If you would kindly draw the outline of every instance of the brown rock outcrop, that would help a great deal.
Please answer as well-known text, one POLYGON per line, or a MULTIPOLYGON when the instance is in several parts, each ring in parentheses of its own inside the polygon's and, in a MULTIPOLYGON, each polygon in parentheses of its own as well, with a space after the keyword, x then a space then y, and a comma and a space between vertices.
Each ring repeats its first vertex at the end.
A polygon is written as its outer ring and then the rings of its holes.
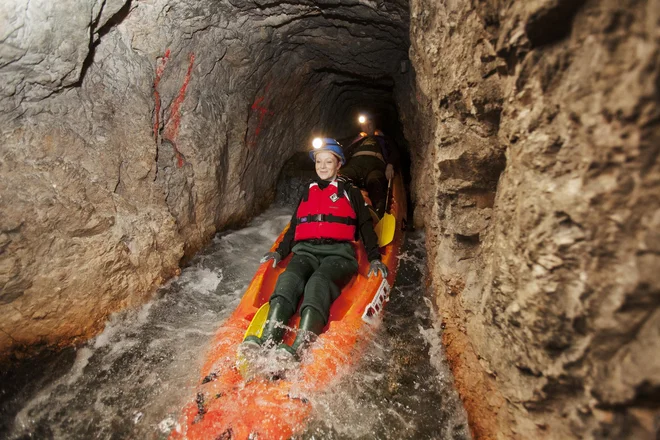
POLYGON ((660 357, 656 355, 660 339, 660 255, 658 251, 660 208, 660 167, 658 162, 660 75, 660 4, 656 1, 564 1, 560 0, 461 2, 415 0, 411 2, 411 59, 416 72, 416 93, 399 99, 407 136, 413 147, 413 196, 416 203, 415 222, 426 227, 430 262, 437 303, 445 319, 447 352, 476 438, 499 438, 656 438, 659 424, 660 357))

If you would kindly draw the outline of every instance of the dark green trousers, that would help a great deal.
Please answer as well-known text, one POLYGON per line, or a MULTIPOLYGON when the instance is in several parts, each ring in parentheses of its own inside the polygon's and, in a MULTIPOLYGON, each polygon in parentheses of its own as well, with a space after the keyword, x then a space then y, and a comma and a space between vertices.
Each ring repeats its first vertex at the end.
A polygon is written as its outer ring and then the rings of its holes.
POLYGON ((379 216, 383 216, 385 208, 387 193, 387 187, 388 183, 385 174, 386 164, 378 158, 370 156, 358 156, 350 159, 346 166, 340 168, 339 174, 349 178, 359 187, 366 189, 372 202, 374 208, 379 216))
POLYGON ((300 310, 301 314, 306 307, 312 307, 322 315, 327 325, 331 303, 340 295, 341 290, 358 270, 358 265, 352 245, 348 242, 328 244, 312 244, 308 242, 299 242, 291 249, 294 254, 285 271, 279 276, 273 293, 270 299, 270 303, 278 302, 289 308, 290 315, 294 314, 301 297, 303 298, 300 310))

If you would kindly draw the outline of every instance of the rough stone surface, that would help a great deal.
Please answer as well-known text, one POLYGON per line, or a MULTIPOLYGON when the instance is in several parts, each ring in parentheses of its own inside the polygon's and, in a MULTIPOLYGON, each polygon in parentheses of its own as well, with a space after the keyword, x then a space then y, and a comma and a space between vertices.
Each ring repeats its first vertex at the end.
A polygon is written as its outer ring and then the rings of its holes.
POLYGON ((433 284, 446 326, 444 341, 475 437, 483 439, 657 438, 660 424, 660 355, 660 249, 660 167, 657 159, 660 146, 660 4, 657 0, 639 1, 488 0, 483 2, 415 0, 411 1, 411 59, 416 75, 413 94, 397 96, 407 138, 411 144, 416 225, 426 227, 433 284))
POLYGON ((153 288, 177 272, 179 264, 201 247, 219 229, 245 221, 273 199, 275 182, 284 161, 295 152, 307 148, 312 133, 336 129, 361 102, 377 102, 395 112, 391 94, 401 60, 407 59, 407 10, 405 1, 338 0, 281 2, 220 0, 62 0, 5 0, 0 3, 0 305, 0 358, 23 355, 47 346, 75 343, 101 331, 109 313, 146 300, 153 288))

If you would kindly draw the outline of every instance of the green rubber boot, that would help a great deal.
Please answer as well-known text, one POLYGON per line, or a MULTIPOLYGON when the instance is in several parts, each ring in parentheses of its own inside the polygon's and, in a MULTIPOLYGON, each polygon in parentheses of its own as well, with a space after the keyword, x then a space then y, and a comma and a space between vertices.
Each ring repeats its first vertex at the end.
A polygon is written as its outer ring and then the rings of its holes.
POLYGON ((282 340, 286 331, 285 326, 291 316, 291 315, 281 303, 277 302, 271 304, 268 315, 261 337, 257 337, 253 335, 247 336, 244 340, 241 345, 246 346, 251 345, 259 347, 265 346, 270 347, 280 343, 282 340))
POLYGON ((318 311, 311 307, 306 307, 302 314, 296 338, 292 345, 282 344, 278 345, 278 354, 281 358, 288 357, 292 360, 299 361, 303 352, 315 341, 325 326, 325 319, 318 311))

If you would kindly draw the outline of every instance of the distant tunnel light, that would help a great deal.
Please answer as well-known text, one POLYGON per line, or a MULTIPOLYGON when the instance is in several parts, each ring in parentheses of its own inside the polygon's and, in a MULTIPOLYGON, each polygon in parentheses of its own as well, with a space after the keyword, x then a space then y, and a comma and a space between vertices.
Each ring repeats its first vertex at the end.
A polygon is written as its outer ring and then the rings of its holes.
POLYGON ((365 116, 364 115, 360 115, 358 119, 358 120, 360 124, 364 124, 366 121, 367 120, 365 116))
POLYGON ((321 138, 314 138, 312 143, 313 147, 313 148, 318 149, 322 147, 323 146, 323 142, 321 138))

